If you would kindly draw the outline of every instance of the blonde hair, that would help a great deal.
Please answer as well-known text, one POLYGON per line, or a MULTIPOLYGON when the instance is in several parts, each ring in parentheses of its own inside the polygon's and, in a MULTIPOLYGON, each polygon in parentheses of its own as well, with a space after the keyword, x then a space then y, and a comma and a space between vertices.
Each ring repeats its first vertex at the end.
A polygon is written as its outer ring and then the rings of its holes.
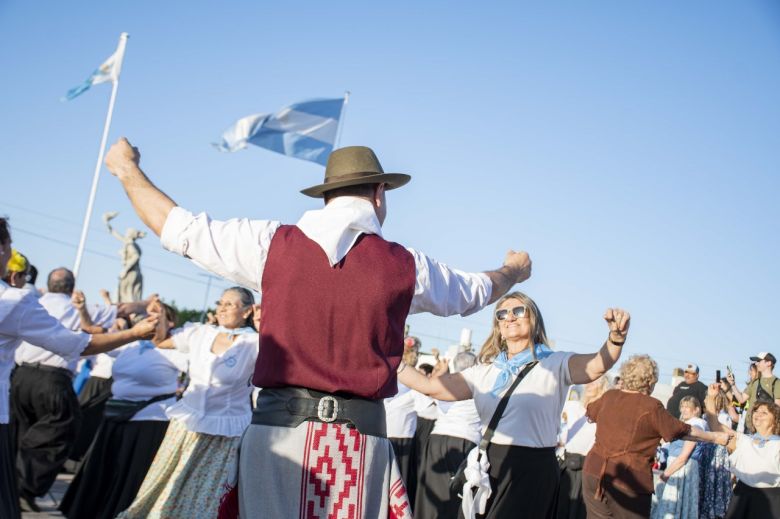
MULTIPOLYGON (((479 363, 490 363, 499 355, 501 351, 506 351, 507 347, 505 341, 502 340, 498 321, 495 315, 495 311, 506 301, 510 299, 515 299, 521 302, 525 306, 531 328, 532 345, 539 344, 549 345, 542 316, 535 302, 529 297, 521 292, 518 291, 507 294, 498 300, 494 308, 491 333, 483 345, 478 356, 479 363)), ((536 360, 536 355, 535 348, 531 348, 534 360, 536 360)))
POLYGON ((631 391, 635 391, 649 395, 658 380, 658 365, 649 355, 633 355, 621 365, 620 372, 621 381, 623 382, 623 389, 631 391))
POLYGON ((588 404, 597 400, 609 389, 609 382, 606 376, 602 376, 591 382, 584 387, 581 403, 583 407, 587 408, 588 404), (589 395, 588 388, 590 386, 594 386, 597 388, 593 395, 589 395))
POLYGON ((685 405, 692 407, 694 410, 698 410, 698 414, 694 412, 694 416, 701 417, 702 413, 702 409, 700 401, 694 396, 689 395, 684 397, 680 400, 679 407, 680 412, 685 405))

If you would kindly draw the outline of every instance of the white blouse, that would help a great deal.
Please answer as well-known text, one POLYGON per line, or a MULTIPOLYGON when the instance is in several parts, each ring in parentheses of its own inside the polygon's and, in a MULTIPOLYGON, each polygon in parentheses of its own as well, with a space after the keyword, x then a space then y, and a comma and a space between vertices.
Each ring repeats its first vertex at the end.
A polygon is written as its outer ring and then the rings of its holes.
POLYGON ((748 486, 756 488, 780 488, 780 440, 769 440, 762 443, 754 440, 749 434, 738 434, 736 440, 736 448, 729 458, 731 472, 741 481, 748 486))
POLYGON ((481 440, 481 421, 473 400, 468 400, 453 402, 439 402, 440 415, 430 434, 449 436, 465 439, 475 444, 479 444, 481 440))
MULTIPOLYGON (((561 414, 571 381, 568 364, 573 352, 554 352, 536 365, 516 387, 499 422, 491 442, 496 444, 521 446, 537 448, 556 446, 561 414)), ((491 391, 500 371, 493 363, 476 365, 461 372, 472 393, 475 404, 481 420, 484 433, 502 395, 493 395, 491 391)))
MULTIPOLYGON (((150 341, 136 341, 108 353, 115 358, 113 369, 112 398, 120 400, 141 401, 150 399, 160 395, 175 393, 178 386, 178 377, 180 373, 187 370, 187 355, 175 350, 158 349, 150 341)), ((132 417, 130 421, 168 421, 166 409, 176 403, 175 396, 146 406, 132 417)))
POLYGON ((251 421, 251 404, 250 397, 253 387, 250 382, 254 370, 259 348, 259 336, 256 332, 237 335, 231 347, 218 356, 210 350, 218 334, 217 328, 211 325, 188 323, 182 328, 173 332, 173 341, 176 349, 188 355, 190 383, 181 400, 167 410, 168 417, 180 421, 189 431, 214 435, 234 437, 241 436, 251 421))
POLYGON ((565 452, 578 454, 586 456, 595 443, 595 439, 597 424, 589 421, 585 413, 585 409, 579 401, 567 401, 564 406, 564 412, 567 414, 566 429, 562 439, 565 444, 565 452))
POLYGON ((16 349, 23 340, 29 341, 64 357, 77 357, 89 344, 90 336, 82 332, 73 332, 65 328, 40 305, 37 298, 30 291, 12 288, 0 279, 0 424, 6 424, 9 420, 9 385, 10 374, 14 366, 14 357, 16 349))
POLYGON ((384 403, 386 416, 387 438, 412 438, 415 433, 417 421, 417 415, 415 411, 415 392, 406 386, 398 382, 398 392, 395 396, 384 399, 384 403))

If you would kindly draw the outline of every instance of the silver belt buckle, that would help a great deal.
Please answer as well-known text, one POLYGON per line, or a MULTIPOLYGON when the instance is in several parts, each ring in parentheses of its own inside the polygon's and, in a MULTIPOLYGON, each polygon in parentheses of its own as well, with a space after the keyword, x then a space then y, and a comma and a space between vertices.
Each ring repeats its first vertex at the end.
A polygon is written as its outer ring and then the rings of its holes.
POLYGON ((318 419, 325 423, 329 423, 334 421, 338 418, 338 414, 339 408, 337 399, 332 396, 323 396, 319 401, 317 409, 317 415, 318 419), (327 402, 332 402, 333 407, 332 412, 329 416, 326 413, 326 406, 327 402))

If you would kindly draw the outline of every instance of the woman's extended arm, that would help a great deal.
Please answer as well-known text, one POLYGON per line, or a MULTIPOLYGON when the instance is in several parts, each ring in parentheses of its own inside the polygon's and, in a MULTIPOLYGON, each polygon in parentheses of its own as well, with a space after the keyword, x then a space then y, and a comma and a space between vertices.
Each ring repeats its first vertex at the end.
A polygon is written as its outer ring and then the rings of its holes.
MULTIPOLYGON (((406 364, 402 364, 398 373, 398 379, 401 383, 414 390, 438 400, 449 401, 467 400, 472 398, 472 393, 468 385, 463 377, 460 373, 446 373, 440 376, 429 378, 406 364)), ((438 362, 446 364, 446 359, 438 362)))
MULTIPOLYGON (((676 457, 672 463, 668 465, 666 469, 661 476, 662 481, 667 481, 673 474, 679 470, 686 464, 696 445, 694 441, 686 441, 679 456, 676 457)), ((699 429, 691 428, 692 432, 699 429)))
POLYGON ((622 347, 625 342, 630 324, 630 314, 626 311, 616 308, 605 311, 604 318, 610 328, 608 339, 598 352, 591 354, 574 354, 569 360, 569 368, 572 384, 585 384, 596 380, 609 370, 617 361, 621 355, 622 347))

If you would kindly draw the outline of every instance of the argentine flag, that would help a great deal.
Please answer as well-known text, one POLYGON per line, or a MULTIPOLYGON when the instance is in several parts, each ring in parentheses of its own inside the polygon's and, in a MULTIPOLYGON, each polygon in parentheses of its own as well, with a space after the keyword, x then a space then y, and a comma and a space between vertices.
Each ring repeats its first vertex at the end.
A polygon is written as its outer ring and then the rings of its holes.
POLYGON ((240 119, 222 133, 221 142, 213 144, 219 151, 232 152, 245 148, 250 144, 271 150, 286 155, 326 165, 328 157, 333 149, 345 98, 336 99, 314 99, 290 105, 273 114, 255 114, 240 119))
POLYGON ((116 51, 95 70, 84 82, 68 91, 62 100, 72 100, 86 91, 93 85, 111 81, 117 81, 119 77, 125 47, 124 44, 127 38, 127 33, 122 33, 119 46, 116 51))

